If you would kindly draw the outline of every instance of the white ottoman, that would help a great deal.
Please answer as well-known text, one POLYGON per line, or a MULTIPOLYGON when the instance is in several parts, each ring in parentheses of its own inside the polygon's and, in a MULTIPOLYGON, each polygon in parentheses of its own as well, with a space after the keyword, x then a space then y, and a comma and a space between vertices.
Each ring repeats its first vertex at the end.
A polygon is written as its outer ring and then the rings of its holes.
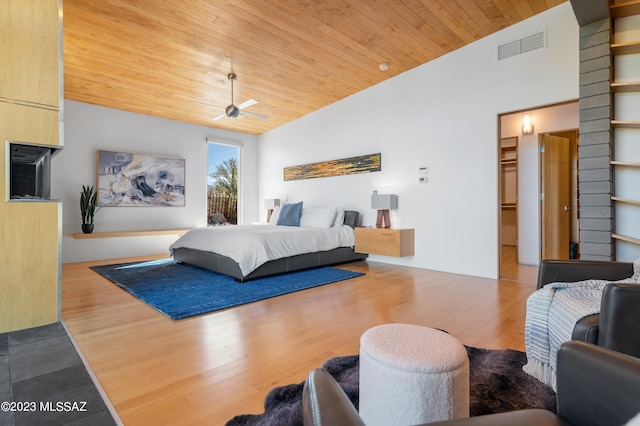
POLYGON ((470 392, 469 387, 469 361, 465 347, 454 337, 442 331, 422 326, 405 324, 385 324, 369 329, 360 338, 360 385, 359 408, 360 415, 367 426, 387 426, 394 425, 405 426, 451 419, 468 417, 470 392))

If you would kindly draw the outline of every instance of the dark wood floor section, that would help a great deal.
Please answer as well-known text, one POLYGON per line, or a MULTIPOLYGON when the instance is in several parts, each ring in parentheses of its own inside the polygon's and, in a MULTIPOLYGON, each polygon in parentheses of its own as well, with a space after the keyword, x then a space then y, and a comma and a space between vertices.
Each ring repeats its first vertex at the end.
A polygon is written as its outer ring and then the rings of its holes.
POLYGON ((446 330, 465 344, 478 347, 524 349, 524 324, 526 299, 535 289, 535 267, 515 265, 510 278, 502 280, 488 279, 371 262, 359 262, 339 266, 346 269, 364 272, 365 276, 250 304, 219 312, 177 321, 172 321, 89 269, 89 265, 117 263, 124 259, 63 265, 63 319, 125 425, 188 424, 219 425, 238 414, 263 412, 264 395, 273 387, 303 381, 310 370, 319 366, 330 357, 358 354, 360 334, 375 325, 392 322, 418 324, 446 330))

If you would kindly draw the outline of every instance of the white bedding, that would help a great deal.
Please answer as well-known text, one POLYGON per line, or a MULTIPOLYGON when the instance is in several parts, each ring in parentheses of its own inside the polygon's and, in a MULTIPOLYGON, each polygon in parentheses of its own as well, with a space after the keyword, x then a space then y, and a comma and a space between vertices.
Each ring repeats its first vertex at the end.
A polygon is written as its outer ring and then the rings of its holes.
POLYGON ((170 246, 170 252, 178 248, 187 248, 213 252, 230 258, 238 263, 243 275, 247 275, 260 266, 268 261, 301 254, 330 250, 341 247, 353 247, 355 239, 353 227, 343 225, 327 228, 283 226, 255 225, 234 225, 218 227, 203 227, 192 229, 170 246))

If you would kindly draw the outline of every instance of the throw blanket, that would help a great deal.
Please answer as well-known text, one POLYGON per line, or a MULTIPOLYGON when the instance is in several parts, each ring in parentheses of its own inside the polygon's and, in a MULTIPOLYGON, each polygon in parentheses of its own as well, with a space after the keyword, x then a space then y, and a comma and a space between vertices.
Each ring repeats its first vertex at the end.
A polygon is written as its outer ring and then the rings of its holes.
POLYGON ((555 283, 549 284, 538 290, 528 298, 526 306, 525 339, 527 359, 527 364, 522 368, 525 372, 556 390, 556 355, 560 345, 565 342, 571 340, 572 333, 576 323, 582 318, 599 312, 603 287, 610 282, 601 280, 590 280, 574 283, 555 283))
MULTIPOLYGON (((577 322, 588 315, 599 313, 603 288, 612 282, 603 280, 588 280, 574 283, 551 283, 538 290, 528 298, 526 306, 525 339, 527 359, 527 364, 522 368, 525 372, 556 390, 556 362, 557 352, 561 344, 571 339, 573 330, 577 322)), ((634 262, 634 275, 627 279, 616 281, 616 283, 636 283, 640 275, 640 258, 634 262)))

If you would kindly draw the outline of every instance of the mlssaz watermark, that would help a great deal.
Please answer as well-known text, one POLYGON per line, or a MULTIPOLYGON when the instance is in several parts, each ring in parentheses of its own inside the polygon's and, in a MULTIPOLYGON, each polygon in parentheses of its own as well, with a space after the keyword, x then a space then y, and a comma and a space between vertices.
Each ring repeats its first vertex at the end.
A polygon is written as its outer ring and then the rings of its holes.
POLYGON ((34 401, 5 401, 0 404, 0 410, 4 412, 37 412, 35 411, 44 412, 83 412, 87 411, 87 402, 83 401, 42 401, 38 402, 34 401))

